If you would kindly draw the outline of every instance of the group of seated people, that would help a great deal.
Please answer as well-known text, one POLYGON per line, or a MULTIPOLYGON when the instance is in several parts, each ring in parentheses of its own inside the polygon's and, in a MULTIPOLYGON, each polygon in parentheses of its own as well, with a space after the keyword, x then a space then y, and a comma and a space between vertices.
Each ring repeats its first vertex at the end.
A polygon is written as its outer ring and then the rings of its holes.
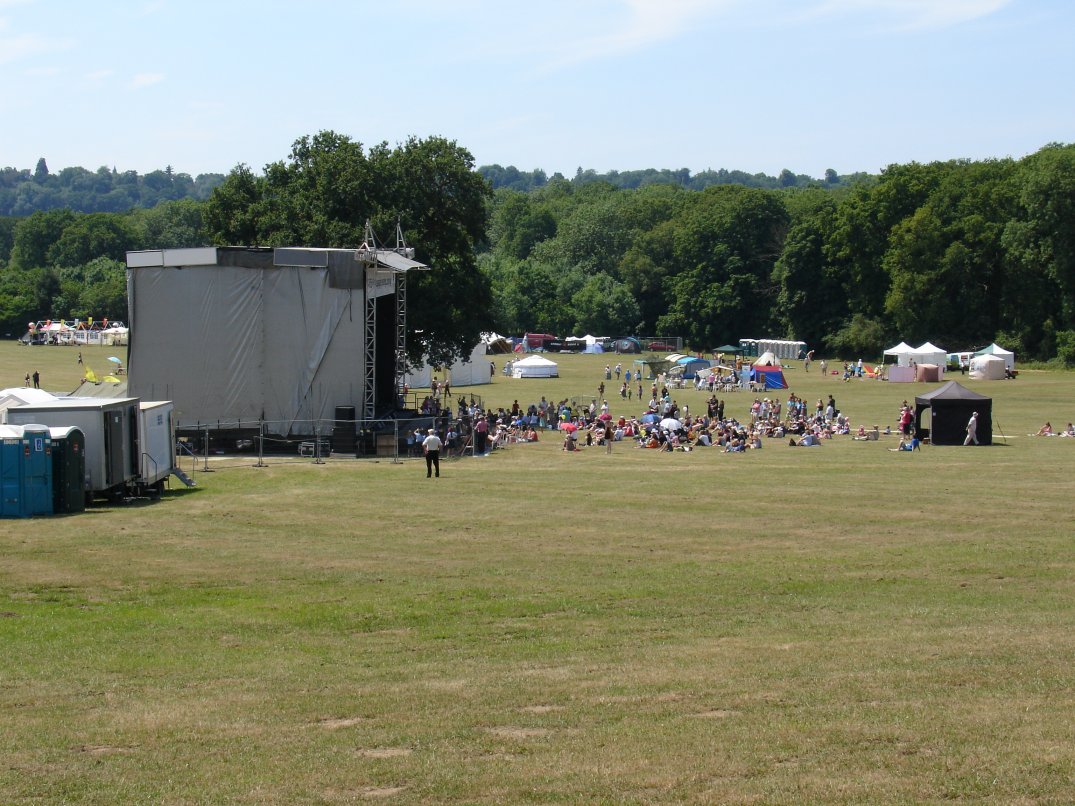
POLYGON ((1075 424, 1069 422, 1065 428, 1059 432, 1055 432, 1050 422, 1047 421, 1036 433, 1035 436, 1048 436, 1075 437, 1075 424))
MULTIPOLYGON (((822 440, 852 433, 852 426, 847 416, 841 413, 830 419, 823 414, 808 416, 797 407, 793 407, 795 414, 782 419, 772 414, 764 418, 755 417, 751 423, 741 422, 733 417, 721 418, 708 414, 697 416, 685 415, 674 424, 662 419, 667 413, 650 409, 641 417, 612 417, 606 414, 590 417, 588 411, 561 413, 561 428, 564 432, 564 450, 573 451, 585 446, 604 446, 607 440, 632 442, 639 448, 663 451, 690 451, 700 447, 713 447, 731 453, 761 448, 765 439, 790 437, 790 445, 807 447, 820 445, 822 440)), ((860 425, 854 438, 876 439, 880 432, 875 426, 871 431, 860 425)))

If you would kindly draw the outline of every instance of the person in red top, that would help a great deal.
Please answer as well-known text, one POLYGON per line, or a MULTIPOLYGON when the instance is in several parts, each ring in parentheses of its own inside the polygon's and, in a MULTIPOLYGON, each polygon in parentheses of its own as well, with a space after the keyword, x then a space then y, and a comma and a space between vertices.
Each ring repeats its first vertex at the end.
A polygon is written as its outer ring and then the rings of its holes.
POLYGON ((910 436, 911 424, 913 418, 910 408, 905 402, 901 409, 900 417, 899 421, 901 433, 906 436, 910 436))

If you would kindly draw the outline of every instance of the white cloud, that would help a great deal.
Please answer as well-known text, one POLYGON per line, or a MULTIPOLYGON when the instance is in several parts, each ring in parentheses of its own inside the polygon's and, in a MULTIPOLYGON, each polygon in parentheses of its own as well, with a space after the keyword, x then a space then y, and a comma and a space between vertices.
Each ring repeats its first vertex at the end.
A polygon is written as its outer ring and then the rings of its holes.
POLYGON ((857 13, 874 13, 886 15, 899 29, 910 30, 935 29, 953 26, 995 13, 1010 4, 1012 0, 824 0, 815 10, 821 14, 843 15, 857 13))
POLYGON ((146 17, 154 15, 163 11, 167 8, 167 4, 162 0, 152 0, 149 2, 144 3, 137 13, 137 16, 146 17))
POLYGON ((131 89, 136 90, 148 87, 163 81, 165 77, 162 73, 143 73, 135 75, 128 86, 131 89))
POLYGON ((575 39, 563 40, 563 45, 557 49, 558 55, 546 62, 543 69, 551 71, 579 63, 622 54, 645 48, 674 38, 688 31, 696 21, 719 12, 735 4, 735 0, 620 0, 619 7, 627 12, 613 21, 600 20, 590 23, 602 32, 575 39))
POLYGON ((11 63, 29 58, 40 54, 49 53, 65 49, 71 44, 64 40, 55 40, 31 34, 23 34, 15 37, 0 37, 0 64, 11 63))

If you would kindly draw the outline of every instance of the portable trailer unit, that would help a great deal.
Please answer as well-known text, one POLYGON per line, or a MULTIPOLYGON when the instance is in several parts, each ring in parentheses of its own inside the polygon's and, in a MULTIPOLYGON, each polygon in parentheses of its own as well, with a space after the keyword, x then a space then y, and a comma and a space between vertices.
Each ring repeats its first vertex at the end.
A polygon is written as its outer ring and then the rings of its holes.
POLYGON ((97 398, 58 398, 51 401, 10 408, 4 413, 8 424, 44 423, 53 426, 71 426, 79 428, 85 436, 85 490, 88 500, 94 497, 122 493, 138 476, 137 426, 138 414, 138 400, 134 398, 101 399, 97 398))
POLYGON ((81 512, 85 510, 85 435, 78 427, 50 427, 52 442, 52 475, 53 509, 56 514, 81 512))
POLYGON ((139 403, 138 414, 138 457, 139 473, 136 485, 143 489, 155 489, 159 492, 163 490, 164 482, 173 472, 175 465, 175 434, 173 414, 174 408, 172 401, 160 401, 146 402, 139 403))
POLYGON ((53 514, 52 486, 52 452, 51 437, 47 426, 32 423, 20 426, 0 425, 0 517, 30 517, 36 515, 53 514))

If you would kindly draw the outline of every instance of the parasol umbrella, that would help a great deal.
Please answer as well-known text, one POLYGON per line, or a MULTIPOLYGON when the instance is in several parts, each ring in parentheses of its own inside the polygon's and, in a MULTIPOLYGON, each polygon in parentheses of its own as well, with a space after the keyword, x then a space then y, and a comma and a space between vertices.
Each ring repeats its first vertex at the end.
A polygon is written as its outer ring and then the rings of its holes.
POLYGON ((571 422, 562 422, 560 425, 560 430, 568 432, 572 432, 577 431, 578 427, 577 425, 571 422))
POLYGON ((670 418, 665 418, 660 421, 660 427, 669 430, 677 430, 682 428, 682 423, 677 419, 669 417, 670 418))
POLYGON ((114 356, 110 356, 107 360, 113 363, 117 364, 121 364, 122 362, 120 358, 114 356))
POLYGON ((649 412, 640 418, 640 422, 645 424, 649 424, 655 422, 659 420, 659 415, 653 412, 649 412))
POLYGON ((597 419, 604 421, 609 421, 613 419, 611 415, 606 412, 599 415, 597 419))

